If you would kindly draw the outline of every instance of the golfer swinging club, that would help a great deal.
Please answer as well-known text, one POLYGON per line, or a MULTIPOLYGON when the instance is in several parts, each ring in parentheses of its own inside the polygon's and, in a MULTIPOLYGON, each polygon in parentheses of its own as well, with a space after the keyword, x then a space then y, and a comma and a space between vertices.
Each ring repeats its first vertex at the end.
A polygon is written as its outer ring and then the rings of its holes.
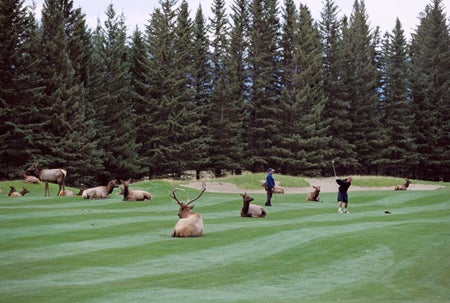
POLYGON ((341 185, 339 187, 337 199, 338 203, 338 213, 349 213, 348 208, 348 195, 347 191, 351 185, 352 179, 351 175, 345 179, 338 179, 336 173, 334 165, 334 161, 332 161, 333 168, 337 184, 341 185), (342 204, 344 204, 344 211, 342 211, 342 204))

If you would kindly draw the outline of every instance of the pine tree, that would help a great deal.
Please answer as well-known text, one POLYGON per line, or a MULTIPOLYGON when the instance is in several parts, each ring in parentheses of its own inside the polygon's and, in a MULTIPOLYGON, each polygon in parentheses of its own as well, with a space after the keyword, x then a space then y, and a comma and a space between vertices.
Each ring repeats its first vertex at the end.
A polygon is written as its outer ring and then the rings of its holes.
POLYGON ((137 155, 138 151, 136 121, 137 117, 131 101, 133 96, 131 92, 130 76, 128 60, 128 51, 126 47, 126 29, 123 15, 116 15, 113 5, 109 5, 106 11, 106 20, 103 28, 98 28, 96 34, 97 50, 101 66, 101 76, 98 97, 93 105, 96 109, 96 117, 97 123, 100 148, 107 152, 103 161, 105 169, 101 178, 103 182, 115 178, 125 178, 137 176, 141 170, 137 155))
POLYGON ((348 102, 349 114, 349 122, 352 128, 347 128, 347 131, 342 134, 344 139, 353 144, 359 166, 356 171, 351 166, 354 162, 347 156, 352 154, 352 150, 341 150, 340 154, 347 155, 346 159, 343 164, 344 168, 343 171, 347 170, 366 174, 377 173, 378 167, 374 162, 378 159, 378 155, 382 141, 380 138, 379 111, 378 113, 379 98, 377 91, 379 84, 379 75, 375 58, 376 54, 375 50, 376 46, 373 42, 377 40, 370 32, 368 24, 364 1, 355 0, 349 26, 343 29, 343 44, 342 48, 343 64, 341 72, 342 84, 339 89, 341 94, 339 98, 348 102))
POLYGON ((412 79, 412 99, 415 118, 413 132, 416 142, 419 155, 419 163, 417 167, 416 176, 421 179, 440 180, 450 181, 450 150, 449 146, 450 138, 450 73, 449 28, 441 0, 433 0, 425 9, 417 29, 413 36, 411 52, 413 72, 412 79))
POLYGON ((265 171, 268 165, 273 166, 278 166, 273 155, 277 155, 277 146, 280 140, 279 128, 280 122, 279 118, 280 114, 280 109, 278 96, 280 91, 279 75, 280 71, 280 59, 279 42, 280 26, 278 18, 278 9, 276 0, 253 0, 250 4, 250 15, 251 23, 249 27, 249 54, 248 61, 251 90, 246 110, 249 112, 250 116, 247 123, 244 127, 246 131, 245 137, 249 139, 249 146, 246 151, 246 165, 249 170, 254 171, 265 171))
POLYGON ((149 70, 148 51, 143 33, 138 28, 137 27, 132 36, 129 56, 130 68, 131 89, 132 96, 130 100, 133 105, 134 111, 146 119, 136 119, 135 127, 137 130, 137 142, 139 146, 138 154, 142 166, 142 170, 138 177, 149 176, 149 169, 148 164, 150 160, 148 157, 147 149, 149 148, 148 143, 148 139, 151 134, 152 124, 155 122, 148 118, 153 110, 153 108, 149 107, 147 102, 148 86, 147 79, 149 70))
POLYGON ((416 163, 415 146, 411 130, 414 117, 412 114, 411 103, 409 91, 410 87, 409 82, 410 74, 409 59, 407 55, 407 45, 403 30, 400 22, 397 18, 396 25, 391 34, 387 34, 384 42, 383 53, 384 68, 383 69, 383 80, 384 84, 383 93, 384 96, 382 105, 383 117, 383 128, 387 136, 385 147, 380 154, 380 164, 383 168, 383 173, 394 176, 413 177, 411 169, 416 163))
POLYGON ((210 63, 211 56, 209 50, 209 43, 207 35, 207 27, 205 18, 203 14, 201 6, 198 7, 193 25, 192 46, 192 87, 194 91, 193 98, 194 106, 194 110, 198 115, 200 123, 196 128, 198 137, 193 139, 195 143, 195 149, 191 151, 195 154, 193 160, 189 168, 196 170, 196 178, 199 179, 201 170, 210 170, 211 160, 209 151, 212 142, 211 137, 212 137, 211 118, 211 67, 210 63))
POLYGON ((242 152, 240 142, 241 138, 240 133, 242 100, 236 90, 237 87, 233 62, 230 54, 229 31, 225 10, 225 4, 223 0, 216 0, 213 5, 213 10, 214 16, 211 20, 212 42, 212 63, 214 70, 213 75, 213 91, 211 97, 212 102, 210 128, 212 132, 211 164, 216 176, 220 176, 223 172, 223 170, 236 171, 240 168, 242 152))
POLYGON ((280 105, 282 110, 282 114, 280 130, 282 137, 280 141, 278 154, 279 162, 278 169, 283 173, 299 173, 304 160, 297 158, 299 135, 299 128, 298 119, 301 114, 299 103, 297 97, 299 89, 299 83, 295 82, 298 73, 297 54, 299 39, 299 14, 293 0, 286 0, 284 11, 282 17, 282 29, 280 45, 282 58, 281 69, 281 83, 282 87, 280 95, 280 105))
MULTIPOLYGON (((326 135, 328 121, 323 118, 323 111, 326 99, 322 87, 323 72, 322 67, 322 53, 318 30, 314 25, 309 9, 301 4, 298 17, 294 19, 296 27, 289 17, 285 20, 286 25, 293 24, 284 31, 285 50, 284 59, 291 62, 284 67, 285 81, 282 94, 283 104, 283 140, 281 146, 292 152, 291 158, 285 158, 285 173, 311 175, 318 175, 325 164, 324 159, 329 141, 326 135), (293 44, 288 44, 292 37, 293 44)), ((295 15, 295 10, 291 9, 287 17, 295 15)))
POLYGON ((0 151, 0 164, 1 168, 0 178, 17 178, 19 171, 32 161, 34 155, 37 151, 33 146, 35 129, 41 125, 34 120, 35 110, 34 104, 42 97, 41 79, 37 73, 39 61, 38 46, 40 35, 33 13, 24 7, 22 0, 6 0, 0 2, 0 40, 2 44, 0 52, 0 143, 2 147, 0 151))
POLYGON ((43 125, 36 134, 34 143, 41 153, 34 155, 34 160, 42 162, 41 166, 56 166, 65 167, 68 172, 67 183, 75 185, 92 182, 95 177, 95 172, 100 166, 97 150, 97 143, 94 138, 95 134, 92 122, 86 118, 86 93, 79 66, 83 54, 86 54, 87 45, 83 46, 82 35, 87 35, 85 27, 84 17, 79 10, 73 10, 73 1, 64 1, 46 0, 42 13, 41 65, 40 70, 43 79, 45 97, 39 102, 37 116, 43 125))
POLYGON ((155 9, 151 16, 150 22, 146 29, 147 37, 147 45, 149 53, 148 70, 145 83, 148 87, 145 101, 150 112, 146 112, 147 121, 151 121, 151 125, 146 128, 146 140, 144 149, 148 158, 149 172, 149 176, 168 174, 171 170, 170 166, 166 164, 169 158, 173 139, 172 128, 172 124, 168 123, 169 115, 173 111, 171 106, 175 101, 172 96, 174 95, 173 89, 176 84, 174 66, 176 59, 176 55, 174 51, 176 12, 174 8, 175 0, 161 2, 161 9, 155 9))

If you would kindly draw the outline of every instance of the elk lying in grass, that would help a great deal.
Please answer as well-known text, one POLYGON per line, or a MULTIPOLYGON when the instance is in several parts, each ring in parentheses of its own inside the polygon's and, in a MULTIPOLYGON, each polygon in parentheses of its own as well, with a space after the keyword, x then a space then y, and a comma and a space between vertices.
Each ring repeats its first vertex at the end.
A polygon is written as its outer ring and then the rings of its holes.
POLYGON ((129 187, 129 183, 131 179, 129 179, 125 181, 121 179, 121 183, 124 185, 123 192, 121 191, 124 197, 123 201, 142 201, 151 200, 151 194, 147 191, 134 189, 130 189, 129 187))
POLYGON ((267 213, 266 212, 264 208, 260 206, 252 204, 249 204, 255 199, 251 197, 246 193, 243 194, 239 194, 243 197, 243 205, 241 209, 241 216, 244 217, 254 217, 252 218, 259 217, 265 217, 267 213))
MULTIPOLYGON (((283 188, 281 187, 276 187, 272 188, 272 193, 279 194, 283 194, 285 193, 283 188)), ((265 189, 266 185, 266 182, 264 182, 263 184, 262 182, 262 187, 264 187, 265 189)))
POLYGON ((189 205, 201 197, 206 190, 206 183, 202 181, 202 189, 198 195, 194 199, 183 202, 179 200, 176 196, 176 191, 180 189, 178 188, 173 189, 170 196, 179 206, 178 217, 180 218, 176 224, 172 233, 172 237, 199 237, 203 235, 204 227, 202 217, 200 214, 192 212, 194 205, 189 205))
POLYGON ((42 181, 45 182, 45 196, 50 196, 49 191, 48 182, 57 183, 59 186, 58 194, 63 190, 65 189, 65 179, 67 175, 67 171, 63 169, 57 168, 59 169, 42 169, 40 170, 37 165, 38 164, 34 164, 25 171, 30 172, 34 175, 34 176, 38 178, 42 181))
POLYGON ((272 193, 279 194, 283 194, 285 193, 283 188, 279 187, 275 187, 272 189, 272 193))
POLYGON ((26 174, 23 170, 20 175, 24 178, 24 182, 34 184, 39 184, 40 182, 39 178, 38 178, 34 176, 30 176, 26 175, 26 174))
POLYGON ((63 190, 57 195, 60 196, 74 196, 74 195, 73 191, 69 190, 63 190))
POLYGON ((308 194, 306 198, 307 201, 320 201, 319 196, 320 190, 320 186, 313 186, 311 187, 315 190, 312 192, 308 193, 308 194))
POLYGON ((85 199, 102 199, 109 198, 109 194, 114 190, 114 188, 118 187, 118 184, 114 181, 116 180, 110 180, 106 186, 99 186, 91 188, 85 189, 82 193, 82 197, 85 199))
POLYGON ((394 189, 395 190, 407 190, 408 186, 409 188, 410 181, 407 177, 405 180, 405 184, 400 185, 396 185, 394 189))
POLYGON ((17 191, 14 186, 10 186, 10 191, 8 192, 8 196, 11 196, 12 193, 17 192, 17 191))
POLYGON ((29 193, 29 190, 24 187, 23 188, 20 192, 17 192, 14 187, 14 186, 9 187, 11 188, 10 193, 8 195, 12 197, 21 197, 25 195, 27 193, 29 193))

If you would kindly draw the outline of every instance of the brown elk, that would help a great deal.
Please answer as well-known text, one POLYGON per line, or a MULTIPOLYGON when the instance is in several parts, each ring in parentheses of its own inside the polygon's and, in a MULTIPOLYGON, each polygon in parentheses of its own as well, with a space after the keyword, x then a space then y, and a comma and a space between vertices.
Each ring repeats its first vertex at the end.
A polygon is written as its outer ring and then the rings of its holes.
MULTIPOLYGON (((130 189, 129 187, 129 183, 131 179, 129 179, 125 181, 121 179, 121 183, 124 185, 123 192, 124 193, 122 193, 124 197, 123 201, 142 201, 151 200, 151 194, 147 191, 134 189, 130 189)), ((123 190, 119 191, 122 192, 122 191, 123 190)))
POLYGON ((408 189, 410 183, 411 183, 409 179, 407 178, 404 180, 406 181, 405 184, 400 185, 396 185, 394 189, 395 190, 407 190, 407 187, 408 189))
MULTIPOLYGON (((285 192, 283 188, 281 187, 276 187, 272 188, 272 193, 279 194, 284 194, 285 192)), ((262 187, 264 187, 265 189, 266 185, 266 182, 264 182, 263 184, 262 182, 262 187)))
POLYGON ((109 198, 109 194, 111 194, 113 190, 119 186, 115 181, 116 180, 110 180, 106 186, 99 186, 83 190, 82 195, 83 199, 102 199, 109 198))
POLYGON ((306 198, 307 201, 320 201, 319 196, 320 190, 320 186, 313 186, 311 187, 315 190, 312 192, 308 193, 308 194, 306 198))
POLYGON ((17 192, 17 191, 14 186, 10 186, 10 191, 8 192, 8 196, 11 196, 12 193, 17 192))
POLYGON ((24 182, 34 184, 39 184, 40 182, 39 178, 38 178, 34 176, 30 176, 26 175, 26 174, 23 170, 20 175, 24 178, 24 182))
POLYGON ((12 186, 11 185, 11 190, 9 194, 8 195, 12 197, 19 197, 23 196, 27 193, 29 193, 29 190, 24 187, 23 188, 20 192, 15 191, 15 188, 12 186), (12 193, 11 191, 14 189, 14 190, 12 193))
POLYGON ((72 190, 63 190, 57 195, 60 196, 74 196, 74 194, 72 190))
POLYGON ((183 202, 179 200, 176 196, 176 191, 180 189, 178 188, 173 189, 170 196, 179 206, 178 217, 180 218, 176 224, 172 233, 172 237, 199 237, 203 235, 204 227, 202 217, 200 214, 192 212, 194 205, 189 205, 198 199, 199 199, 206 190, 206 183, 202 181, 202 189, 198 195, 194 199, 183 202))
POLYGON ((243 206, 242 206, 240 215, 243 217, 254 217, 252 218, 261 217, 265 217, 267 213, 266 212, 264 208, 260 206, 252 204, 249 204, 255 199, 251 197, 246 193, 243 194, 239 194, 243 197, 243 206))
POLYGON ((31 172, 34 176, 38 178, 42 181, 45 182, 45 196, 49 196, 49 189, 48 182, 57 183, 59 186, 58 194, 63 190, 65 189, 65 179, 67 175, 67 171, 63 169, 60 168, 56 169, 39 169, 37 165, 38 164, 33 164, 33 165, 26 170, 26 171, 31 172))

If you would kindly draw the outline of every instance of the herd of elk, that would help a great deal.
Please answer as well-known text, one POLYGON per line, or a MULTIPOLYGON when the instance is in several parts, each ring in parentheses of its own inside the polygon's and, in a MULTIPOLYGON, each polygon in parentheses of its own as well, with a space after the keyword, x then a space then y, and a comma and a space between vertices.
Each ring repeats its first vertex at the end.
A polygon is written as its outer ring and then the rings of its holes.
POLYGON ((320 201, 319 196, 320 190, 320 186, 312 186, 314 190, 314 191, 309 193, 306 198, 307 201, 320 201))
POLYGON ((115 187, 116 188, 120 186, 114 181, 116 180, 110 180, 106 186, 99 186, 91 188, 85 189, 82 193, 82 197, 85 199, 102 199, 109 198, 109 194, 111 194, 115 187))
POLYGON ((10 186, 10 190, 8 194, 8 196, 15 197, 19 197, 23 196, 27 193, 29 193, 29 190, 24 187, 23 188, 20 192, 17 191, 14 186, 10 186))
POLYGON ((176 191, 181 189, 177 188, 173 189, 170 196, 179 206, 178 215, 179 219, 174 228, 172 233, 172 237, 199 237, 203 235, 204 226, 202 217, 200 214, 192 212, 194 205, 190 205, 202 196, 202 195, 206 190, 206 184, 203 180, 202 184, 202 188, 200 192, 194 199, 183 202, 179 200, 176 196, 176 191))
POLYGON ((265 217, 267 213, 266 212, 264 208, 260 206, 252 204, 250 204, 254 199, 251 197, 246 193, 242 194, 240 194, 243 198, 243 205, 241 209, 240 215, 243 217, 254 217, 252 218, 261 217, 265 217))
POLYGON ((67 171, 63 169, 59 168, 55 169, 39 169, 37 165, 38 164, 33 164, 33 165, 26 170, 26 171, 31 173, 42 181, 45 182, 45 196, 50 196, 48 182, 56 183, 59 185, 58 196, 61 191, 65 189, 65 179, 67 175, 67 171))
POLYGON ((147 191, 143 190, 131 189, 129 187, 129 183, 131 179, 127 179, 129 180, 121 180, 121 182, 124 186, 123 191, 122 188, 120 192, 124 197, 123 201, 142 201, 151 200, 151 194, 147 191))
POLYGON ((407 177, 405 180, 405 184, 400 185, 396 185, 394 188, 394 190, 407 190, 407 188, 408 188, 410 184, 410 181, 407 177))

